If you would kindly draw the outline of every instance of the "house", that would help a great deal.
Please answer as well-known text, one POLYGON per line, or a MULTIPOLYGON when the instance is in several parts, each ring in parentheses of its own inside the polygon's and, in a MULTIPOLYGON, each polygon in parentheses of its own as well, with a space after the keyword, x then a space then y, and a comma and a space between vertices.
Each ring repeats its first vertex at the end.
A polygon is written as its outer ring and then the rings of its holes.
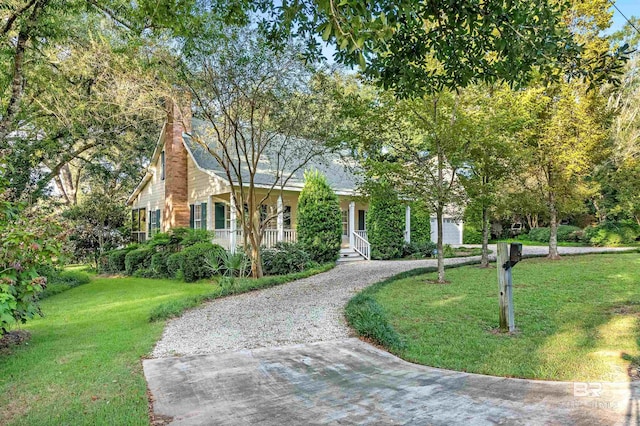
MULTIPOLYGON (((131 208, 133 237, 139 241, 148 240, 154 233, 165 232, 176 227, 188 227, 213 231, 215 243, 232 250, 243 240, 238 224, 231 185, 223 169, 213 157, 190 136, 198 133, 203 123, 190 118, 190 114, 184 114, 175 106, 168 108, 169 112, 145 176, 130 196, 127 203, 131 208)), ((319 160, 310 162, 307 166, 315 168, 324 173, 339 198, 343 221, 343 251, 354 252, 365 258, 369 259, 369 244, 367 240, 365 220, 368 204, 357 194, 357 179, 338 154, 319 160)), ((280 188, 267 197, 263 206, 265 213, 270 212, 276 220, 270 221, 263 237, 263 244, 269 248, 279 241, 296 242, 297 199, 304 185, 303 170, 299 170, 280 188)), ((445 243, 462 244, 462 224, 449 217, 445 223, 445 243)), ((256 176, 255 187, 266 195, 275 180, 275 174, 266 164, 256 176)), ((405 228, 405 240, 410 241, 410 209, 407 205, 405 228)))

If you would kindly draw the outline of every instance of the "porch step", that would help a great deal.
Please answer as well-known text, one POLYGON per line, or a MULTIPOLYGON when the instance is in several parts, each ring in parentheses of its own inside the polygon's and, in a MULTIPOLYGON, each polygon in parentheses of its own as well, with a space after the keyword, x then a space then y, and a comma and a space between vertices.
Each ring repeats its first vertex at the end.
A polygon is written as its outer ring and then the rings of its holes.
POLYGON ((352 249, 348 248, 344 248, 340 250, 340 254, 338 259, 337 262, 346 262, 361 261, 366 259, 352 249))

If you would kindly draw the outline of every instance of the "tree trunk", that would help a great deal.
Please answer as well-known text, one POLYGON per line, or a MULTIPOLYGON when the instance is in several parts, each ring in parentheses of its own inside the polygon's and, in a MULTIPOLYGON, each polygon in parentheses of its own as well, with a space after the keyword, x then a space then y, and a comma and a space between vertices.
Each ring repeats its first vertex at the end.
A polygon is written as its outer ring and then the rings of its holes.
POLYGON ((16 42, 16 46, 13 58, 13 67, 11 81, 10 96, 5 110, 0 116, 0 141, 4 141, 6 137, 11 131, 11 125, 19 112, 24 90, 24 72, 23 68, 25 59, 24 57, 27 45, 32 35, 32 30, 36 23, 41 10, 45 7, 48 1, 35 2, 29 17, 19 30, 16 42))
POLYGON ((248 229, 250 232, 244 234, 251 234, 247 236, 251 247, 250 257, 251 259, 251 267, 252 277, 256 279, 263 277, 263 271, 260 248, 262 239, 261 236, 260 215, 259 211, 250 213, 250 226, 248 229))
POLYGON ((548 258, 553 260, 560 259, 560 256, 558 252, 557 235, 558 226, 557 219, 557 210, 555 202, 555 195, 551 191, 549 197, 550 219, 550 230, 549 247, 549 251, 548 258))
POLYGON ((488 247, 489 235, 489 225, 488 208, 485 206, 483 206, 482 211, 482 232, 483 236, 482 241, 482 248, 481 267, 485 268, 489 267, 488 247))
POLYGON ((262 265, 260 249, 252 246, 251 251, 251 265, 252 277, 256 279, 263 277, 263 269, 262 265))

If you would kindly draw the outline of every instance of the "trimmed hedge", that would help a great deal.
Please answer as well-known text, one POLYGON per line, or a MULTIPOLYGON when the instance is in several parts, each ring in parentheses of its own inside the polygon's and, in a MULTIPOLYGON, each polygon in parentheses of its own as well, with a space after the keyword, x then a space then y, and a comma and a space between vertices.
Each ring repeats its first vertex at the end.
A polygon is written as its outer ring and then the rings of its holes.
POLYGON ((144 246, 137 249, 128 252, 125 257, 125 270, 128 275, 132 275, 139 269, 145 269, 149 268, 152 256, 155 252, 153 248, 144 246))
POLYGON ((634 222, 629 221, 619 222, 607 222, 584 229, 584 241, 593 246, 615 246, 635 243, 640 240, 640 225, 634 222))
POLYGON ((225 251, 224 247, 208 242, 201 242, 188 247, 181 252, 184 256, 182 267, 183 278, 185 282, 193 282, 205 278, 209 278, 213 276, 214 272, 208 262, 214 257, 221 258, 225 251))
POLYGON ((162 251, 156 253, 152 255, 150 265, 150 269, 156 277, 170 277, 168 270, 167 263, 168 257, 172 254, 166 251, 162 251))
POLYGON ((342 220, 338 198, 327 182, 326 177, 316 170, 304 172, 305 182, 304 187, 298 199, 298 212, 297 223, 298 241, 306 252, 310 255, 312 260, 318 263, 323 263, 336 261, 339 255, 342 239, 342 220))
POLYGON ((265 275, 284 275, 302 271, 310 267, 313 263, 309 254, 304 250, 300 244, 286 243, 278 243, 272 248, 262 250, 263 271, 265 275))
POLYGON ((185 257, 183 252, 178 252, 168 256, 166 261, 167 269, 168 276, 172 278, 176 278, 182 273, 182 269, 184 264, 184 257, 185 257))
POLYGON ((387 183, 382 183, 372 192, 366 219, 367 225, 367 233, 369 241, 371 245, 371 259, 391 259, 401 257, 403 253, 405 221, 405 208, 398 198, 397 192, 387 183))
POLYGON ((426 244, 431 242, 431 214, 424 202, 411 202, 411 218, 410 222, 411 234, 411 243, 426 244))

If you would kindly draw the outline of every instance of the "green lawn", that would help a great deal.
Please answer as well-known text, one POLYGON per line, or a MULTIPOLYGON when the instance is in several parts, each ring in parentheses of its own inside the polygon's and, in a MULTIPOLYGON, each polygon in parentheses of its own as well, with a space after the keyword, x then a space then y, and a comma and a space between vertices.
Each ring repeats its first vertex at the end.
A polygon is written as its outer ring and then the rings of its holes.
POLYGON ((71 424, 148 425, 146 385, 142 372, 140 359, 151 350, 155 342, 161 335, 164 322, 149 322, 149 310, 164 302, 187 296, 212 292, 212 284, 187 284, 176 281, 132 278, 97 278, 91 283, 68 291, 45 300, 40 304, 46 316, 27 323, 24 327, 32 333, 31 341, 7 355, 0 355, 0 424, 48 425, 71 424))
POLYGON ((519 333, 514 336, 495 334, 498 321, 498 292, 495 268, 487 269, 470 266, 447 270, 447 278, 452 284, 441 285, 428 283, 435 275, 429 274, 394 281, 373 291, 373 297, 382 307, 388 321, 406 343, 405 348, 396 350, 397 354, 407 360, 436 367, 494 375, 555 380, 604 381, 628 381, 627 368, 631 361, 637 362, 640 356, 640 255, 636 253, 566 257, 559 261, 549 261, 545 259, 526 259, 513 270, 515 318, 519 333))
POLYGON ((185 283, 181 281, 124 277, 98 277, 92 282, 42 300, 41 307, 46 316, 29 321, 23 328, 31 332, 32 338, 28 343, 15 348, 8 354, 0 354, 0 424, 33 425, 149 425, 147 392, 140 359, 148 354, 161 335, 165 319, 174 316, 209 299, 264 288, 307 277, 330 269, 336 264, 330 263, 289 275, 264 277, 258 280, 246 278, 236 280, 233 286, 224 288, 214 282, 185 283))

